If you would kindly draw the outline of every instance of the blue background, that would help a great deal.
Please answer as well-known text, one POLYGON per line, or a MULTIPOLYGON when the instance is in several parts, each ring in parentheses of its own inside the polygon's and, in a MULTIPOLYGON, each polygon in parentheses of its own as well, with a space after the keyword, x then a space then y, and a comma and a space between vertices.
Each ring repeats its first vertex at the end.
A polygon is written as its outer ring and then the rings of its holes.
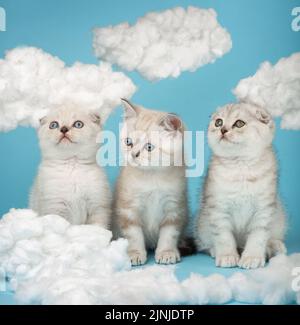
MULTIPOLYGON (((128 74, 139 88, 132 100, 147 107, 176 112, 182 117, 190 130, 206 130, 210 114, 219 106, 235 100, 231 91, 241 78, 254 74, 260 63, 266 60, 275 63, 282 57, 289 55, 300 50, 300 32, 291 31, 292 18, 291 13, 293 7, 300 6, 300 0, 180 0, 153 0, 149 1, 133 0, 22 0, 0 0, 0 6, 6 9, 7 21, 7 32, 0 32, 0 58, 4 56, 6 50, 22 45, 36 46, 60 58, 70 65, 77 61, 85 63, 98 63, 92 52, 92 29, 97 26, 103 26, 128 21, 132 24, 139 17, 150 11, 156 11, 174 7, 192 5, 206 8, 213 7, 217 12, 219 21, 231 34, 233 45, 232 50, 213 64, 206 65, 193 73, 186 72, 176 79, 168 79, 155 83, 148 82, 134 72, 128 74)), ((34 130, 29 128, 19 128, 11 132, 0 134, 1 157, 0 162, 0 216, 12 207, 23 208, 27 206, 28 194, 39 164, 40 157, 37 138, 34 130)), ((276 149, 280 165, 280 189, 289 217, 289 229, 287 241, 290 252, 300 250, 300 132, 282 130, 278 128, 274 145, 276 149)), ((206 256, 197 256, 185 259, 178 269, 179 278, 185 277, 192 270, 206 274, 217 271, 228 275, 232 270, 215 270, 212 260, 206 256)), ((188 179, 192 214, 197 210, 197 204, 203 178, 188 179)), ((106 129, 117 130, 122 114, 119 107, 107 122, 106 129)), ((118 174, 118 168, 109 167, 107 171, 112 185, 118 174)), ((206 144, 205 153, 205 167, 207 168, 209 157, 209 151, 206 144)))

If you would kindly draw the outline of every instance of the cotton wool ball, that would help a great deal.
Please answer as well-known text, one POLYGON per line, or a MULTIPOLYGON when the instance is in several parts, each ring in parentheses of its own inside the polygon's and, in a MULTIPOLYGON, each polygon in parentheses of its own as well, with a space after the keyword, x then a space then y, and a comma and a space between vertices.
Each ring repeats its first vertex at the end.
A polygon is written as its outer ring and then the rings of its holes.
POLYGON ((207 277, 206 276, 206 280, 207 290, 209 298, 209 303, 212 304, 223 304, 229 302, 232 298, 232 293, 231 288, 228 283, 226 278, 223 276, 219 274, 213 274, 207 277))
POLYGON ((84 107, 91 112, 97 112, 100 116, 103 124, 109 115, 121 102, 120 98, 130 98, 137 89, 131 80, 121 72, 114 72, 110 64, 103 62, 98 65, 89 64, 85 64, 78 62, 71 66, 66 66, 64 62, 58 58, 47 53, 40 49, 32 47, 18 47, 7 52, 4 58, 0 60, 0 132, 10 131, 19 126, 29 126, 37 128, 40 124, 40 119, 46 115, 52 110, 63 105, 72 105, 84 107))
POLYGON ((249 102, 263 107, 268 110, 273 117, 281 117, 281 128, 286 129, 296 130, 300 129, 300 52, 297 52, 288 57, 282 58, 273 65, 269 62, 263 62, 253 76, 240 80, 233 92, 239 100, 249 102))
POLYGON ((240 302, 255 304, 255 303, 259 303, 260 299, 261 288, 260 285, 251 278, 247 277, 244 273, 239 272, 235 272, 228 280, 229 284, 232 290, 233 299, 240 302))
POLYGON ((138 19, 136 23, 130 26, 127 22, 112 26, 97 28, 94 31, 94 37, 93 44, 95 55, 102 61, 106 61, 112 64, 116 64, 129 71, 136 70, 144 77, 149 80, 154 81, 170 77, 176 78, 184 71, 194 71, 206 64, 211 63, 231 50, 232 44, 230 34, 218 23, 216 12, 212 9, 204 9, 190 6, 186 9, 178 7, 159 12, 151 12, 138 19))
POLYGON ((0 221, 0 237, 1 241, 0 246, 0 265, 1 263, 1 254, 3 254, 7 251, 13 247, 14 243, 14 239, 9 229, 8 229, 3 226, 1 226, 1 218, 0 221))
POLYGON ((206 280, 205 279, 202 275, 198 274, 192 273, 189 278, 183 281, 182 284, 185 296, 185 300, 189 302, 190 304, 194 305, 207 305, 209 302, 209 298, 207 290, 206 280))
POLYGON ((74 225, 68 229, 66 233, 66 237, 72 242, 78 242, 76 243, 85 242, 85 245, 90 246, 92 249, 93 247, 102 248, 107 247, 111 241, 112 235, 111 231, 109 231, 99 226, 95 225, 74 225))
POLYGON ((70 223, 65 219, 59 216, 55 215, 45 215, 47 216, 40 217, 40 219, 43 225, 44 231, 44 233, 53 233, 53 232, 59 235, 63 235, 70 226, 70 223))

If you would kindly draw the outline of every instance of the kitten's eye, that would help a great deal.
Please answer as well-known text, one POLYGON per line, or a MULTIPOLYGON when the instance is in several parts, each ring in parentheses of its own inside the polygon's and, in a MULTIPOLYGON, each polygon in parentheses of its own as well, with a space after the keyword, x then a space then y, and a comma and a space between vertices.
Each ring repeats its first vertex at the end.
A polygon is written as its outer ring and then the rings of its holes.
POLYGON ((221 119, 217 119, 215 122, 215 126, 218 127, 224 126, 223 125, 223 120, 221 119))
POLYGON ((125 140, 125 144, 128 146, 133 146, 133 142, 131 138, 126 138, 125 140))
POLYGON ((74 122, 73 126, 76 128, 80 129, 81 128, 85 125, 84 124, 83 122, 78 120, 79 121, 74 122))
POLYGON ((233 125, 233 127, 241 128, 242 127, 246 124, 245 122, 241 120, 237 120, 233 125))
POLYGON ((149 143, 148 142, 145 146, 145 149, 149 152, 153 151, 155 147, 153 144, 149 143))
POLYGON ((50 123, 49 126, 50 129, 55 129, 59 128, 59 123, 56 121, 54 121, 50 123))

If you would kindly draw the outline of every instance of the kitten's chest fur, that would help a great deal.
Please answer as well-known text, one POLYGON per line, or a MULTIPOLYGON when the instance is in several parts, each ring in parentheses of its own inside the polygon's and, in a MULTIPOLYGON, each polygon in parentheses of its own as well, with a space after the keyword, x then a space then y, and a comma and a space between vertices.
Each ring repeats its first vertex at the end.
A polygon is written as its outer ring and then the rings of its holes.
POLYGON ((156 232, 158 228, 164 217, 164 208, 167 203, 169 198, 173 194, 169 192, 169 187, 164 181, 156 179, 149 179, 143 185, 141 181, 138 185, 139 190, 136 193, 135 197, 138 203, 140 215, 144 228, 150 232, 156 232))
POLYGON ((181 196, 184 191, 184 184, 180 178, 173 178, 172 175, 159 175, 154 175, 136 180, 134 185, 135 189, 134 194, 134 200, 138 206, 139 214, 143 229, 147 246, 151 248, 157 247, 156 246, 159 235, 160 225, 168 215, 168 212, 172 213, 173 210, 177 215, 178 211, 175 207, 181 196))
POLYGON ((246 163, 236 163, 231 166, 217 165, 213 165, 209 177, 209 187, 208 192, 213 195, 218 205, 230 214, 234 227, 238 229, 244 229, 255 214, 263 205, 266 200, 276 200, 276 164, 272 154, 269 154, 256 164, 246 163))
POLYGON ((91 184, 94 176, 92 171, 93 167, 86 164, 83 164, 74 159, 63 163, 55 164, 42 163, 39 172, 37 180, 37 185, 41 210, 44 206, 47 211, 41 211, 41 213, 49 213, 52 211, 63 216, 74 224, 82 224, 86 222, 88 211, 87 207, 88 203, 86 194, 89 189, 87 184, 91 184))

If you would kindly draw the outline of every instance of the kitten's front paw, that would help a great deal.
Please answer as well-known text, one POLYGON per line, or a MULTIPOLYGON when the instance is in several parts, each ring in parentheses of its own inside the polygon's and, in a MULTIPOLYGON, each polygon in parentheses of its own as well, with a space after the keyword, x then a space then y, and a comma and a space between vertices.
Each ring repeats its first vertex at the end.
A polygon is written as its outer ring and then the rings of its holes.
POLYGON ((158 252, 155 253, 155 257, 156 263, 163 264, 174 264, 180 261, 180 254, 178 250, 176 249, 172 250, 166 250, 158 252))
POLYGON ((264 267, 265 263, 265 256, 261 255, 262 256, 256 256, 242 255, 242 256, 238 264, 239 267, 246 269, 253 269, 257 268, 264 267))
POLYGON ((217 255, 215 259, 215 263, 217 267, 222 267, 226 268, 235 267, 238 265, 239 259, 239 255, 234 253, 233 254, 227 255, 217 255))
POLYGON ((147 259, 147 255, 146 251, 130 250, 128 252, 129 257, 131 261, 132 266, 136 266, 145 264, 145 263, 147 259))

